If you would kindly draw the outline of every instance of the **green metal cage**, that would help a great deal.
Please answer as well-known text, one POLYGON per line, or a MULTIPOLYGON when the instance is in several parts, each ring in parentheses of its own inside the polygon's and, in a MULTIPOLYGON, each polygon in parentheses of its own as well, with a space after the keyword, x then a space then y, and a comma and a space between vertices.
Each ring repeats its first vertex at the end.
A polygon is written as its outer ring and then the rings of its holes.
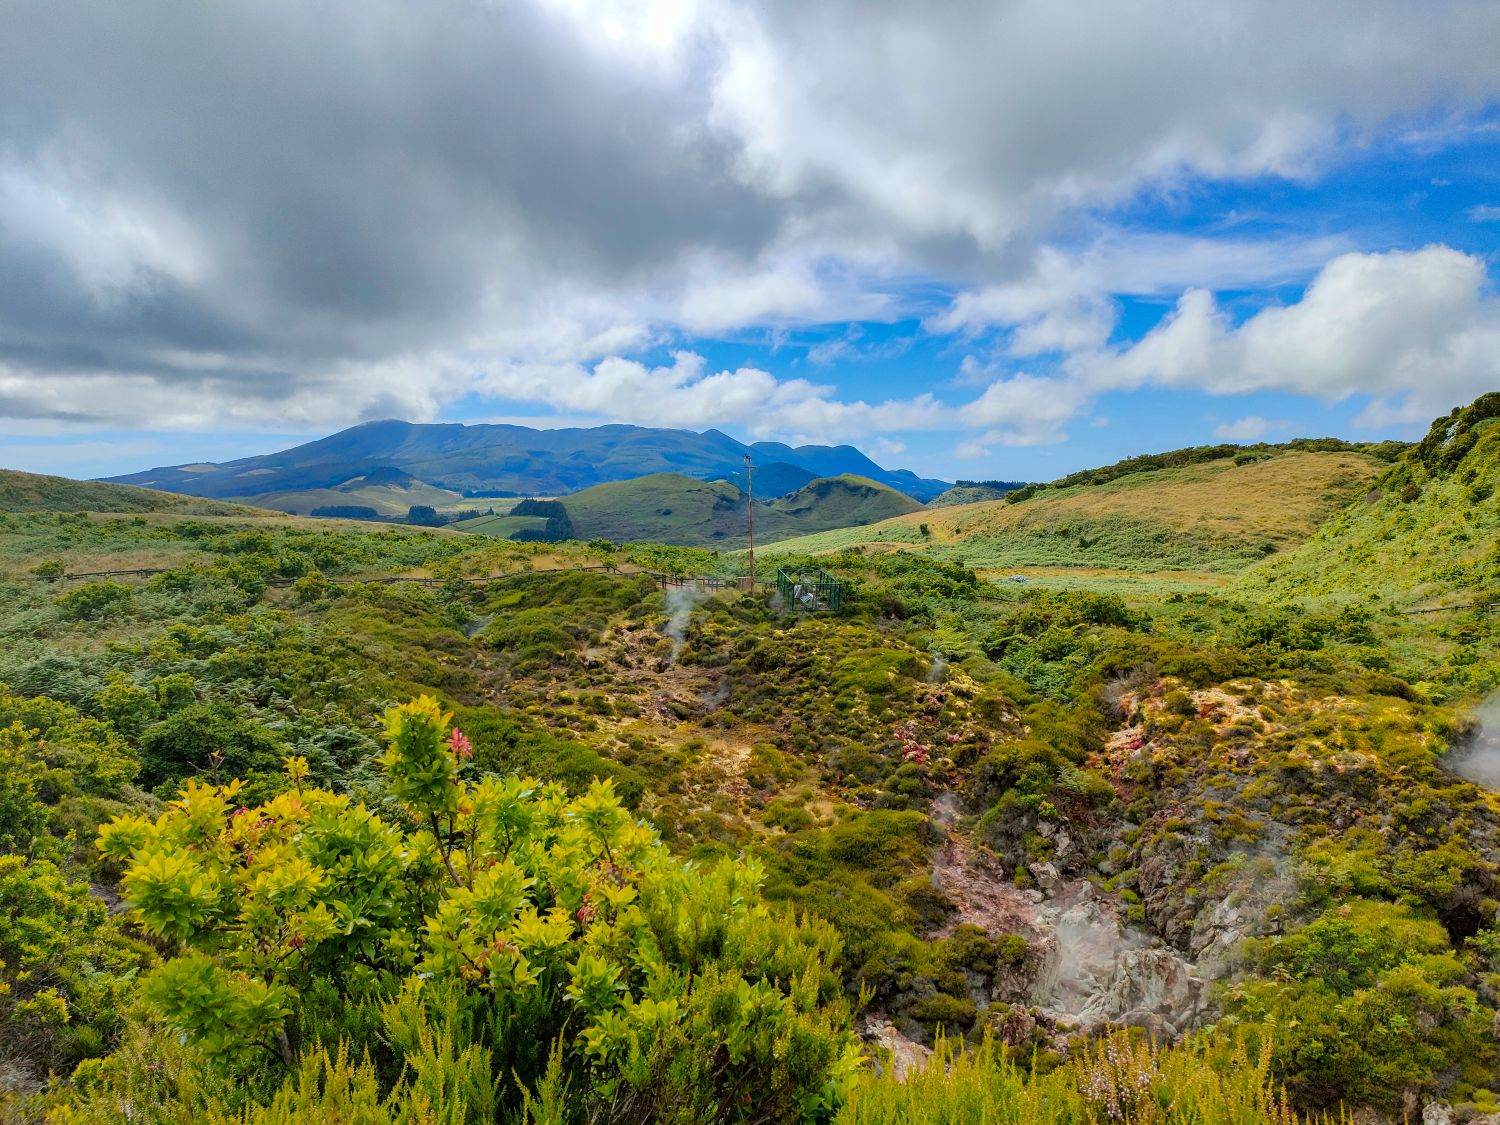
POLYGON ((817 567, 793 572, 783 569, 778 570, 776 582, 777 591, 788 604, 810 611, 825 609, 838 613, 843 607, 843 583, 837 578, 817 567))

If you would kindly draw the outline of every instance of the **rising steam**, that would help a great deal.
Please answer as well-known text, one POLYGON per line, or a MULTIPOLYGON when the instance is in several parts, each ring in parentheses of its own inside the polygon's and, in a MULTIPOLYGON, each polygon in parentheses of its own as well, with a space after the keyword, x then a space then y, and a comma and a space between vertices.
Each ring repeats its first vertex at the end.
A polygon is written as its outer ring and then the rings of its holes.
POLYGON ((694 610, 706 600, 707 596, 703 591, 694 587, 674 587, 666 593, 666 608, 669 616, 663 634, 672 641, 672 648, 668 663, 668 667, 676 665, 686 641, 686 634, 694 610))
POLYGON ((1461 776, 1477 784, 1500 790, 1500 692, 1486 700, 1476 711, 1475 718, 1479 725, 1472 739, 1446 756, 1443 763, 1461 776))

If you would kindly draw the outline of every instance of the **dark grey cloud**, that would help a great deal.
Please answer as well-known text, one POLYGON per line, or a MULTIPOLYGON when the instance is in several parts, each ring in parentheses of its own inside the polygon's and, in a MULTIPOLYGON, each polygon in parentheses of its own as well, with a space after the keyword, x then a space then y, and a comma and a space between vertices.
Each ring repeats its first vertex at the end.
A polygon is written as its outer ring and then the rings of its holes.
MULTIPOLYGON (((1294 175, 1317 169, 1350 141, 1406 115, 1484 108, 1499 95, 1500 6, 1475 2, 1218 0, 1121 6, 1099 0, 966 0, 922 5, 872 0, 665 3, 436 0, 0 1, 0 413, 15 417, 211 426, 279 418, 322 425, 385 412, 420 415, 479 385, 507 393, 552 379, 586 379, 583 364, 638 345, 653 332, 710 331, 880 309, 880 286, 893 275, 998 284, 1025 275, 1041 242, 1090 209, 1196 176, 1294 175)), ((810 392, 793 395, 819 417, 873 417, 810 392)), ((588 400, 582 383, 546 400, 588 400)))
MULTIPOLYGON (((491 299, 512 307, 561 283, 595 289, 636 285, 701 244, 749 262, 777 232, 781 208, 732 176, 733 143, 705 125, 707 95, 591 50, 567 21, 529 6, 399 2, 196 4, 41 3, 6 3, 0 49, 0 153, 12 187, 0 218, 0 329, 10 360, 32 370, 170 371, 204 353, 296 357, 312 368, 350 358, 371 359, 441 345, 472 333, 491 299), (68 242, 118 238, 121 275, 88 276, 89 249, 68 242), (131 243, 159 217, 172 220, 158 238, 182 240, 183 263, 131 243), (52 196, 59 213, 28 216, 14 196, 52 196)), ((275 382, 251 377, 246 389, 279 396, 275 382)))

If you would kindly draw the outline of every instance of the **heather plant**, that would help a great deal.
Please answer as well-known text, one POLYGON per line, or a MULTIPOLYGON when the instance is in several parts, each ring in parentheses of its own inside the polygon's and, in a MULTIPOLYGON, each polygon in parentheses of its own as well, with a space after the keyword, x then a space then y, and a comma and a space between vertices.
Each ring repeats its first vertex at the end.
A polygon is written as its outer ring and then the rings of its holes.
POLYGON ((105 1053, 120 1033, 138 969, 152 960, 149 951, 120 932, 108 918, 104 904, 90 895, 88 884, 68 880, 58 867, 46 860, 0 854, 0 1063, 27 1065, 37 1074, 64 1073, 80 1059, 105 1053))
POLYGON ((1038 1125, 1058 1123, 1156 1125, 1294 1125, 1304 1119, 1295 1114, 1271 1077, 1271 1055, 1266 1046, 1252 1056, 1242 1041, 1232 1046, 1211 1038, 1169 1048, 1116 1031, 1087 1046, 1063 1066, 1044 1073, 988 1039, 972 1049, 950 1040, 940 1040, 930 1061, 899 1076, 892 1066, 864 1073, 851 1090, 848 1104, 836 1119, 838 1125, 950 1125, 986 1122, 1038 1125))

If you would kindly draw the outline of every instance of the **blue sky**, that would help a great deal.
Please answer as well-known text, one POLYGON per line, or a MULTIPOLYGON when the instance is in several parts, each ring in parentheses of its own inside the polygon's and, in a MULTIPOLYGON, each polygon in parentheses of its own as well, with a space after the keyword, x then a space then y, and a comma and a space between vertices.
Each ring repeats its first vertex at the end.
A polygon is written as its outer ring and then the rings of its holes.
POLYGON ((398 1, 229 4, 184 13, 169 3, 55 5, 20 2, 0 62, 0 202, 0 466, 84 476, 263 453, 370 418, 717 427, 742 438, 855 443, 886 465, 946 478, 1045 479, 1140 452, 1222 440, 1417 437, 1435 415, 1500 385, 1500 74, 1488 46, 1500 41, 1500 7, 1457 3, 1148 2, 1123 11, 1081 0, 911 6, 670 0, 540 0, 491 8, 438 1, 420 15, 398 1))

